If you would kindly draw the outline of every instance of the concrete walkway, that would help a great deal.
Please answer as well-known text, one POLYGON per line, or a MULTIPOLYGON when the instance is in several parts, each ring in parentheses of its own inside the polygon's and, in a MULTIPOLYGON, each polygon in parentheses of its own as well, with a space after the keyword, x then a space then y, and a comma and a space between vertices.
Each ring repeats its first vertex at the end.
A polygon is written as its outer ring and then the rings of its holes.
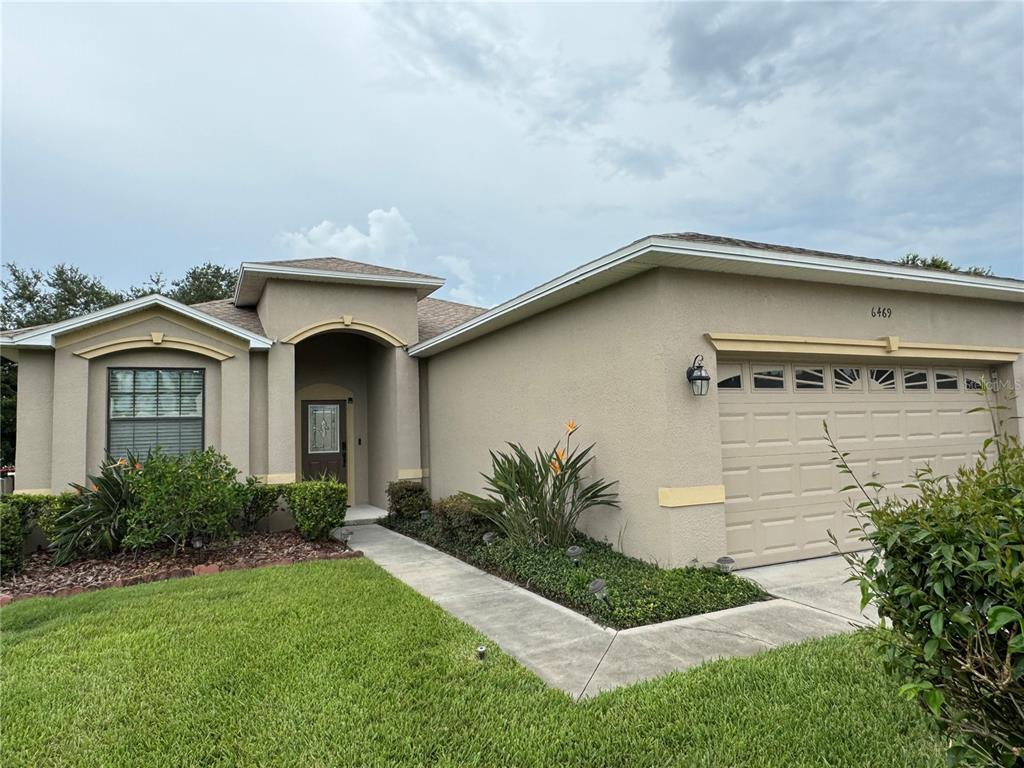
POLYGON ((376 523, 387 516, 387 511, 369 504, 356 504, 347 509, 345 519, 345 525, 359 525, 376 523))
POLYGON ((601 627, 584 616, 418 542, 377 525, 361 525, 353 530, 352 545, 386 570, 486 636, 548 683, 577 700, 625 685, 693 667, 713 659, 748 655, 790 643, 853 630, 850 619, 842 615, 788 599, 778 599, 714 613, 621 631, 601 627))

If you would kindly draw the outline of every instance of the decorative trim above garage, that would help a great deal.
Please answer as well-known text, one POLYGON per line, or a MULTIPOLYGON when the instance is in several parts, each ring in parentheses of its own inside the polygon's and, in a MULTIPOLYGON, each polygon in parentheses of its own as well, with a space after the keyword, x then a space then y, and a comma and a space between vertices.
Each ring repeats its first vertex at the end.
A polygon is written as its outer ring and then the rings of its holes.
POLYGON ((935 359, 980 362, 1014 362, 1024 350, 1006 347, 992 347, 903 341, 897 336, 887 336, 874 339, 843 339, 820 337, 760 335, 716 332, 706 333, 706 337, 717 352, 752 354, 791 355, 807 354, 852 357, 884 357, 918 359, 935 359))
POLYGON ((156 347, 173 349, 190 352, 220 361, 228 359, 235 356, 223 350, 195 341, 181 338, 167 337, 162 333, 154 332, 147 336, 142 336, 117 339, 81 349, 73 353, 78 356, 88 360, 118 352, 136 349, 150 349, 156 347))
POLYGON ((365 334, 381 340, 395 347, 405 347, 406 343, 403 339, 378 325, 369 322, 356 320, 349 314, 337 319, 317 322, 303 327, 281 341, 285 343, 296 344, 312 336, 325 332, 335 330, 350 331, 365 334))

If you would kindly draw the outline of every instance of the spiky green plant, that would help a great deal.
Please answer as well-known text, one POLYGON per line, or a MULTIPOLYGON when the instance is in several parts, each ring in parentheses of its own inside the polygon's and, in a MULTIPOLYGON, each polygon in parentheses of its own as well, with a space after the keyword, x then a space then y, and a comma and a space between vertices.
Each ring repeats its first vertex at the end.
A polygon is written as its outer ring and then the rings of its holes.
POLYGON ((593 459, 594 443, 584 447, 572 444, 572 438, 579 426, 571 420, 566 426, 565 436, 548 452, 538 447, 532 455, 520 444, 508 443, 508 451, 490 451, 492 469, 490 474, 484 473, 486 497, 467 494, 473 501, 479 514, 489 520, 503 537, 516 545, 529 546, 564 546, 573 540, 578 522, 584 512, 597 506, 619 507, 617 493, 611 490, 616 483, 598 479, 588 480, 586 476, 593 459))
POLYGON ((70 483, 80 496, 80 501, 58 517, 54 524, 54 535, 51 545, 54 551, 54 562, 61 566, 81 556, 110 554, 119 551, 126 529, 125 512, 135 501, 135 484, 141 466, 133 455, 115 460, 108 454, 99 475, 89 476, 87 485, 70 483))

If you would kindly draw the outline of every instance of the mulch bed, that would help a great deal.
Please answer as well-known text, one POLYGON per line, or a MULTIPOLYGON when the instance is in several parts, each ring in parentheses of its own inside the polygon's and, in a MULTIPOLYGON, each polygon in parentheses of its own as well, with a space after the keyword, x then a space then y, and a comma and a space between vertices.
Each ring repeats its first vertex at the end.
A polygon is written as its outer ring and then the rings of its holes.
POLYGON ((46 596, 65 596, 91 590, 206 574, 222 571, 327 559, 342 559, 361 556, 361 552, 353 551, 334 541, 306 541, 293 531, 271 533, 254 533, 243 536, 234 541, 212 545, 199 554, 187 549, 173 556, 169 551, 147 552, 137 554, 122 553, 101 559, 81 560, 62 566, 54 566, 50 553, 42 552, 28 556, 22 569, 16 574, 4 577, 0 583, 0 604, 27 597, 46 596))

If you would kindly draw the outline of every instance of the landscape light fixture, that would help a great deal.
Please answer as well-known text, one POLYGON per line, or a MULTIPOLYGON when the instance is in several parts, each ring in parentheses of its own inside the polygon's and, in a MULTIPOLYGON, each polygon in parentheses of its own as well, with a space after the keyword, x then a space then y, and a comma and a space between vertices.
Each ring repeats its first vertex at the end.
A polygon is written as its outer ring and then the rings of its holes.
POLYGON ((581 556, 583 552, 583 548, 577 545, 572 545, 566 551, 566 553, 576 567, 580 567, 581 563, 581 556))
POLYGON ((430 510, 424 509, 419 512, 421 521, 426 522, 429 518, 430 514, 430 510))
POLYGON ((481 645, 476 647, 476 653, 477 659, 482 661, 485 659, 487 647, 483 645, 481 645))
POLYGON ((687 370, 686 376, 688 381, 695 396, 703 396, 707 395, 711 378, 709 372, 703 367, 703 356, 698 354, 695 357, 692 364, 687 370))
POLYGON ((595 597, 595 598, 604 602, 607 607, 611 608, 611 604, 608 597, 608 594, 605 580, 600 578, 592 581, 588 586, 589 593, 595 597))
POLYGON ((731 556, 724 556, 717 559, 716 563, 720 571, 724 573, 730 573, 736 561, 731 556))
POLYGON ((483 542, 488 546, 492 546, 495 542, 498 536, 492 531, 488 531, 483 536, 483 542))
POLYGON ((191 541, 191 545, 192 549, 198 552, 202 550, 204 546, 204 541, 201 535, 196 534, 198 535, 194 535, 191 541))

